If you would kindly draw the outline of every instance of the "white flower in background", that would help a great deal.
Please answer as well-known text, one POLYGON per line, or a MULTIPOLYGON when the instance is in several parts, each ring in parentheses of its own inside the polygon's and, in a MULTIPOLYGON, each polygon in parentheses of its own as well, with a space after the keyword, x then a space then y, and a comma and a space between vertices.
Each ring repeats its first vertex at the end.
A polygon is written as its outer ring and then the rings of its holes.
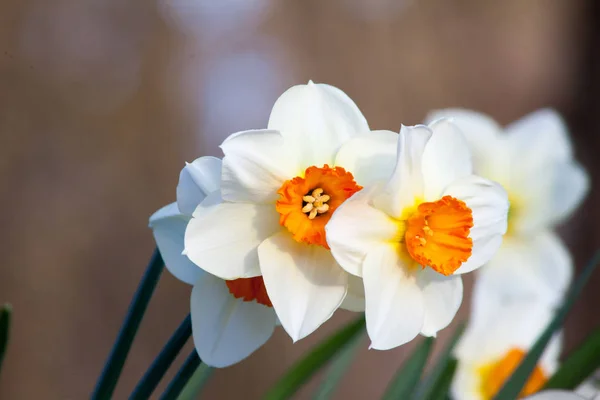
MULTIPOLYGON (((543 302, 522 302, 500 307, 488 308, 486 313, 471 316, 470 324, 455 348, 455 356, 459 362, 451 389, 453 400, 491 400, 514 371, 553 316, 552 308, 543 302)), ((550 342, 539 362, 529 378, 520 397, 531 395, 541 389, 551 375, 556 371, 561 347, 561 338, 558 334, 550 342)), ((479 297, 475 296, 473 303, 477 302, 479 297)))
POLYGON ((568 251, 556 234, 550 231, 556 224, 566 218, 581 202, 588 190, 589 183, 586 171, 573 159, 573 152, 565 124, 556 112, 546 109, 535 112, 509 125, 504 130, 489 117, 472 111, 457 109, 448 109, 432 113, 427 120, 450 116, 464 133, 472 151, 475 172, 484 177, 498 182, 507 190, 510 202, 507 234, 499 252, 486 267, 481 269, 477 285, 484 285, 489 292, 496 294, 501 302, 533 297, 546 299, 552 303, 559 302, 572 278, 572 262, 568 251))
POLYGON ((366 301, 366 321, 372 349, 389 349, 411 341, 418 333, 432 337, 452 321, 461 303, 463 289, 460 274, 474 270, 488 261, 499 247, 506 229, 508 205, 507 196, 501 186, 473 174, 469 150, 459 130, 448 121, 441 120, 429 126, 402 127, 397 142, 397 159, 394 171, 386 182, 365 189, 352 197, 339 207, 326 228, 328 243, 335 258, 347 272, 363 278, 366 301))
POLYGON ((194 343, 200 357, 206 364, 216 367, 225 367, 241 361, 260 347, 270 338, 277 323, 277 319, 267 294, 261 277, 226 281, 205 272, 183 255, 185 229, 197 205, 211 193, 218 192, 221 178, 221 160, 211 157, 202 157, 187 166, 182 170, 177 191, 177 203, 170 204, 157 211, 150 219, 150 226, 153 230, 156 242, 167 267, 175 277, 193 286, 191 298, 191 316, 194 343))
POLYGON ((367 122, 354 102, 344 93, 335 87, 310 83, 289 88, 275 103, 266 130, 253 130, 233 134, 220 145, 224 153, 221 192, 208 196, 195 211, 185 234, 185 253, 196 264, 208 272, 224 279, 248 278, 262 275, 270 298, 282 325, 295 342, 314 331, 340 307, 356 310, 362 309, 360 280, 351 278, 336 262, 330 252, 325 237, 325 226, 336 208, 365 185, 386 173, 393 162, 393 149, 379 144, 393 142, 396 136, 393 132, 370 132, 367 122), (370 158, 378 160, 378 164, 370 163, 370 158), (339 151, 343 159, 335 158, 339 151))
POLYGON ((594 397, 587 397, 581 396, 576 393, 571 391, 561 390, 550 390, 546 391, 540 392, 526 398, 528 400, 582 400, 591 399, 594 397))

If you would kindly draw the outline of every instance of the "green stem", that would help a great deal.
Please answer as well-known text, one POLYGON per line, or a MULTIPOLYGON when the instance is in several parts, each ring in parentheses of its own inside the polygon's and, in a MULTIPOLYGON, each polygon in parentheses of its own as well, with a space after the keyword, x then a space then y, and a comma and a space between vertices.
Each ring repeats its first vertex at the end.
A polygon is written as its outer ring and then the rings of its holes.
POLYGON ((188 314, 156 358, 150 367, 146 372, 135 388, 129 400, 135 400, 148 399, 187 341, 191 335, 192 331, 191 324, 191 316, 188 314))
POLYGON ((419 381, 421 377, 433 345, 434 337, 425 337, 422 341, 413 351, 409 357, 399 369, 382 397, 382 400, 388 400, 407 399, 411 398, 417 387, 419 381))
POLYGON ((365 325, 365 320, 364 315, 362 315, 313 348, 311 352, 306 355, 287 371, 265 395, 263 400, 286 400, 292 397, 294 393, 322 367, 334 357, 340 350, 357 336, 364 331, 365 325))
POLYGON ((126 359, 140 324, 152 295, 159 279, 164 268, 164 263, 158 249, 155 249, 149 264, 131 303, 126 317, 107 361, 93 393, 91 397, 92 400, 102 400, 111 398, 123 368, 126 359))
POLYGON ((213 368, 203 363, 201 363, 198 367, 181 392, 177 399, 178 400, 194 400, 198 398, 198 394, 202 389, 206 383, 213 372, 213 368))
POLYGON ((562 363, 560 367, 549 380, 545 385, 543 389, 563 389, 574 390, 595 372, 600 366, 600 328, 598 328, 583 341, 562 363))
POLYGON ((196 370, 201 365, 201 361, 195 349, 194 348, 174 378, 170 383, 161 397, 160 400, 176 400, 196 370))
POLYGON ((313 400, 326 400, 332 397, 334 392, 343 378, 345 374, 351 365, 353 359, 354 359, 364 336, 358 335, 340 349, 338 354, 331 360, 329 369, 323 379, 321 384, 313 396, 313 400))

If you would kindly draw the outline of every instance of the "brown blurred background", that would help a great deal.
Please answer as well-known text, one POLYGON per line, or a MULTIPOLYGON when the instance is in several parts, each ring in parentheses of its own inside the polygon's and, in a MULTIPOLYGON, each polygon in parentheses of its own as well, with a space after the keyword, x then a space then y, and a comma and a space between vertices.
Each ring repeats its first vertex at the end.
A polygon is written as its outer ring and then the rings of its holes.
MULTIPOLYGON (((458 105, 481 110, 506 123, 542 106, 555 106, 567 116, 576 144, 576 154, 592 174, 595 187, 583 207, 561 229, 579 268, 598 246, 600 217, 597 164, 600 102, 600 14, 595 0, 507 0, 502 2, 473 0, 337 0, 333 1, 219 0, 4 0, 0 2, 0 178, 4 194, 0 198, 0 302, 11 301, 15 310, 12 340, 0 379, 0 399, 87 399, 114 340, 130 300, 154 246, 147 220, 152 211, 173 200, 180 167, 201 155, 220 155, 218 145, 227 135, 238 130, 265 127, 273 101, 289 86, 311 80, 338 85, 356 101, 374 129, 398 130, 400 125, 420 122, 429 109, 458 105)), ((216 371, 206 390, 207 399, 258 398, 287 366, 351 315, 340 312, 320 332, 294 345, 281 331, 251 358, 233 367, 216 371)), ((164 273, 128 362, 114 398, 124 399, 187 311, 190 288, 164 273)), ((367 351, 365 345, 337 397, 366 400, 380 395, 411 346, 385 352, 367 351)), ((600 276, 598 272, 569 319, 566 332, 567 349, 573 346, 600 323, 600 276)), ((460 312, 464 318, 469 308, 466 300, 460 312)), ((309 386, 298 398, 306 398, 312 392, 309 386)))

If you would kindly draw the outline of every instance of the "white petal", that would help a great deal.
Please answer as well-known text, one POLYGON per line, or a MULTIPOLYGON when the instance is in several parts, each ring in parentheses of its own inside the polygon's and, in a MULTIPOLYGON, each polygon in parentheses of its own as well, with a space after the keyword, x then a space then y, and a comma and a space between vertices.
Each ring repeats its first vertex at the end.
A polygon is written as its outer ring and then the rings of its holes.
POLYGON ((300 340, 314 331, 322 324, 329 319, 342 302, 346 294, 348 275, 337 264, 329 251, 321 246, 297 243, 287 231, 274 235, 263 242, 258 249, 262 274, 268 294, 283 327, 294 341, 300 340))
POLYGON ((480 388, 481 382, 477 371, 477 367, 470 364, 459 361, 455 375, 452 382, 451 389, 452 399, 457 400, 484 400, 480 388))
POLYGON ((260 275, 257 248, 262 241, 281 229, 279 222, 279 216, 273 205, 260 205, 244 203, 220 203, 218 191, 209 195, 196 210, 192 219, 189 223, 185 235, 185 251, 189 259, 206 271, 223 279, 236 279, 242 277, 251 277, 260 275))
POLYGON ((236 133, 227 138, 221 145, 224 154, 221 189, 223 198, 228 201, 262 203, 274 202, 278 199, 277 191, 285 181, 299 175, 303 172, 298 163, 296 151, 290 145, 290 141, 285 140, 279 132, 266 130, 256 130, 236 133))
POLYGON ((578 395, 574 392, 565 390, 547 390, 540 392, 533 395, 525 398, 527 400, 586 400, 586 398, 578 395))
POLYGON ((477 285, 484 286, 485 290, 495 293, 501 303, 515 302, 536 299, 554 304, 560 303, 572 279, 573 269, 570 255, 560 239, 551 230, 539 234, 532 238, 507 238, 498 252, 490 262, 479 271, 477 285))
POLYGON ((579 164, 572 162, 561 162, 563 163, 546 164, 530 175, 522 175, 511 181, 511 188, 514 193, 516 203, 514 223, 514 230, 522 234, 533 233, 542 229, 548 228, 564 219, 579 206, 589 190, 589 178, 586 172, 579 164))
POLYGON ((181 171, 177 188, 177 202, 180 212, 186 215, 191 216, 195 209, 204 199, 208 194, 219 189, 221 178, 221 160, 216 157, 201 157, 186 165, 181 171))
POLYGON ((362 276, 362 264, 366 255, 372 248, 380 243, 391 241, 400 237, 400 230, 398 225, 393 219, 383 212, 375 208, 369 204, 371 195, 376 189, 367 188, 357 193, 342 204, 335 212, 326 226, 326 239, 333 255, 342 268, 353 275, 362 276))
POLYGON ((462 302, 463 292, 462 278, 459 276, 445 276, 434 271, 430 268, 426 268, 417 273, 417 283, 423 294, 425 317, 421 333, 426 336, 436 336, 437 332, 448 326, 454 318, 462 302))
POLYGON ((356 312, 365 312, 365 296, 364 287, 362 279, 353 275, 348 275, 348 287, 347 294, 345 298, 340 307, 341 308, 349 311, 356 312))
POLYGON ((422 157, 422 171, 424 186, 424 200, 429 201, 439 199, 441 194, 448 185, 460 179, 472 174, 471 154, 465 138, 457 126, 447 119, 442 119, 436 121, 429 126, 433 133, 426 145, 422 157))
POLYGON ((474 294, 472 307, 474 312, 471 316, 468 327, 456 347, 456 353, 460 359, 479 363, 496 359, 503 356, 509 349, 517 347, 525 350, 529 350, 550 321, 555 310, 545 302, 530 301, 497 306, 498 304, 479 302, 487 293, 483 291, 479 291, 474 294), (484 304, 491 306, 491 308, 483 309, 484 304))
POLYGON ((393 174, 387 183, 383 194, 373 200, 376 207, 384 211, 392 217, 399 218, 406 207, 414 205, 415 198, 423 196, 423 177, 421 168, 422 164, 422 156, 426 145, 432 134, 431 130, 427 127, 422 125, 411 127, 402 126, 398 139, 397 159, 393 174))
POLYGON ((346 142, 340 149, 336 156, 335 164, 344 168, 352 173, 357 183, 362 186, 367 186, 379 181, 386 181, 391 175, 395 167, 398 138, 398 132, 383 131, 375 131, 355 137, 346 142))
POLYGON ((274 311, 270 308, 255 302, 246 302, 235 298, 230 294, 224 281, 209 274, 205 274, 193 287, 191 299, 191 306, 192 328, 194 343, 200 357, 206 364, 215 367, 226 367, 241 361, 263 345, 271 337, 277 320, 274 311))
POLYGON ((555 111, 551 109, 541 109, 526 116, 519 120, 514 122, 505 128, 510 144, 511 159, 516 160, 520 160, 519 168, 527 169, 551 161, 565 161, 572 158, 572 149, 567 128, 561 116, 555 111))
POLYGON ((507 225, 507 217, 509 204, 506 192, 501 186, 496 183, 472 174, 471 176, 461 179, 452 184, 445 190, 444 195, 449 195, 465 202, 472 211, 474 225, 471 229, 470 236, 473 242, 472 255, 455 273, 459 274, 469 272, 483 265, 493 257, 502 243, 502 236, 506 233, 507 225))
POLYGON ((354 102, 343 91, 331 86, 309 82, 309 84, 295 86, 289 89, 279 97, 272 110, 268 125, 269 129, 280 131, 286 140, 292 141, 294 150, 301 154, 301 158, 306 166, 327 164, 332 165, 335 158, 335 154, 343 143, 357 134, 369 132, 369 127, 364 117, 354 102))
POLYGON ((410 274, 400 258, 400 250, 397 245, 388 244, 378 246, 368 253, 363 266, 363 278, 365 290, 366 306, 366 320, 367 330, 372 343, 371 348, 382 350, 390 349, 409 342, 417 336, 423 327, 425 315, 423 295, 414 275, 410 274))
POLYGON ((563 336, 563 332, 559 330, 551 339, 539 360, 539 364, 542 368, 546 376, 552 376, 557 370, 559 366, 559 361, 562 350, 563 336))
POLYGON ((441 118, 450 118, 453 123, 457 125, 465 137, 471 150, 475 172, 480 175, 492 179, 499 179, 498 174, 504 175, 508 157, 502 128, 496 121, 484 114, 469 110, 463 109, 446 109, 434 111, 427 116, 426 123, 430 123, 441 118))
POLYGON ((184 235, 190 217, 181 214, 176 203, 172 203, 159 210, 150 217, 149 226, 153 229, 153 234, 159 250, 167 268, 175 277, 184 282, 193 285, 200 276, 204 274, 203 270, 190 261, 188 257, 182 254, 184 247, 184 235))

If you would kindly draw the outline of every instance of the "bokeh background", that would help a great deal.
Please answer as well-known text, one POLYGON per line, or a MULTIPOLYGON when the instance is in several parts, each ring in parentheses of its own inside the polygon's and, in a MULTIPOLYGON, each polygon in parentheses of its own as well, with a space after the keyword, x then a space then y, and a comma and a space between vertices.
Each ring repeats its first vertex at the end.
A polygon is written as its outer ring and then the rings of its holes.
MULTIPOLYGON (((131 298, 154 246, 147 219, 157 208, 174 200, 178 174, 184 163, 203 155, 221 156, 218 145, 230 132, 265 127, 272 104, 287 87, 312 80, 339 86, 357 102, 373 128, 398 130, 401 124, 418 124, 430 109, 457 105, 484 111, 505 124, 540 107, 552 106, 564 113, 571 128, 577 156, 592 174, 594 189, 581 209, 560 229, 580 269, 600 242, 600 175, 597 170, 600 147, 600 7, 595 0, 507 0, 503 1, 457 0, 302 0, 1 0, 0 5, 0 262, 0 302, 11 301, 15 310, 12 338, 0 380, 0 399, 87 399, 115 338, 131 298)), ((244 362, 216 372, 205 390, 207 399, 258 398, 287 366, 352 315, 341 311, 320 331, 295 345, 280 329, 269 343, 244 362)), ((157 352, 188 311, 190 288, 164 273, 123 373, 115 398, 125 399, 157 352)), ((362 399, 377 398, 411 348, 411 344, 388 352, 368 351, 365 343, 337 398, 362 399)), ((568 319, 565 337, 568 350, 600 323, 600 274, 596 275, 568 319)), ((459 318, 467 316, 469 305, 465 300, 459 318)), ((297 397, 309 397, 311 385, 297 397)), ((439 334, 447 339, 451 329, 439 334)))

